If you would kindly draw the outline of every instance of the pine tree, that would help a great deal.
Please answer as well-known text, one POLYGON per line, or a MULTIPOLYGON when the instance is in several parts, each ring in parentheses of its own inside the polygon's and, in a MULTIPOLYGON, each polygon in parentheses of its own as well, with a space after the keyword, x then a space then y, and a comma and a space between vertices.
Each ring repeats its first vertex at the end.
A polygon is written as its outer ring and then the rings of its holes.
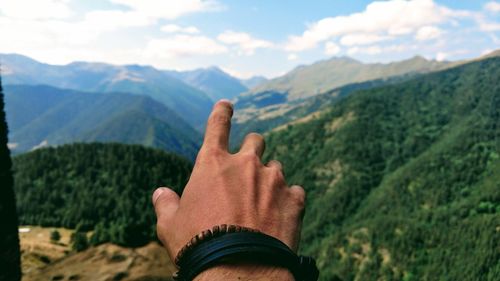
POLYGON ((4 107, 4 98, 0 79, 0 217, 2 220, 0 230, 0 280, 20 280, 21 276, 19 243, 18 230, 18 224, 15 203, 15 198, 13 190, 13 181, 11 169, 12 164, 9 150, 7 146, 7 137, 8 129, 5 116, 4 107))

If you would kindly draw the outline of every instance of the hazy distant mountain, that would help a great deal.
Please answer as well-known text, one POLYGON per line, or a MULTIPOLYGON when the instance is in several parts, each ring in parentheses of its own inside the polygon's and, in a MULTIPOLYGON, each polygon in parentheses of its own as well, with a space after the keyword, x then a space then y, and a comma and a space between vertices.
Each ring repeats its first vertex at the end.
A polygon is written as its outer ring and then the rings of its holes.
POLYGON ((251 90, 249 95, 268 91, 281 92, 286 93, 288 99, 293 100, 313 96, 324 92, 347 84, 391 77, 395 76, 429 72, 445 68, 450 62, 440 62, 432 60, 428 60, 419 56, 410 59, 386 64, 378 63, 366 64, 348 57, 337 57, 327 60, 320 61, 310 65, 304 66, 300 66, 283 76, 271 80, 251 90))
POLYGON ((226 99, 231 99, 248 90, 248 88, 239 80, 226 73, 217 67, 211 67, 209 68, 205 68, 188 71, 179 72, 177 71, 166 71, 164 72, 183 81, 189 85, 203 91, 214 101, 225 98, 226 99))
POLYGON ((98 63, 77 62, 60 66, 44 64, 20 55, 11 54, 7 55, 0 55, 0 59, 2 66, 2 76, 5 85, 20 84, 34 85, 45 84, 61 88, 92 92, 123 92, 150 96, 173 110, 193 126, 200 127, 204 124, 213 103, 205 93, 185 83, 150 66, 128 65, 120 66, 98 63))
POLYGON ((379 63, 365 64, 356 60, 346 57, 333 58, 329 60, 322 61, 306 66, 300 66, 283 76, 268 81, 237 97, 235 104, 236 109, 233 134, 233 138, 237 142, 246 134, 251 131, 256 131, 262 133, 294 119, 303 117, 320 106, 323 101, 328 104, 335 99, 327 98, 327 103, 323 98, 316 100, 309 99, 325 94, 329 97, 341 97, 356 89, 369 87, 406 80, 416 75, 446 68, 458 64, 453 62, 440 62, 417 56, 410 59, 386 64, 379 63))
MULTIPOLYGON (((418 56, 408 60, 386 64, 363 64, 354 60, 346 58, 335 59, 301 67, 280 78, 271 80, 267 83, 239 96, 235 104, 236 110, 233 123, 232 138, 232 143, 239 143, 248 132, 254 131, 263 133, 298 119, 305 118, 316 110, 330 106, 354 91, 392 84, 412 79, 416 76, 425 73, 458 66, 468 62, 483 60, 487 58, 500 56, 500 51, 497 50, 476 59, 451 62, 442 62, 430 61, 418 56), (341 65, 343 60, 348 65, 359 68, 359 73, 353 73, 354 76, 364 73, 372 76, 377 75, 381 78, 362 82, 351 83, 330 89, 316 95, 305 94, 306 98, 291 97, 288 91, 270 90, 257 91, 255 90, 274 83, 285 83, 285 77, 294 78, 289 81, 290 85, 298 85, 299 89, 303 85, 297 84, 302 75, 307 76, 316 71, 321 74, 320 67, 328 65, 341 65), (387 77, 388 72, 396 75, 387 77)), ((325 76, 324 85, 328 84, 335 80, 334 76, 330 82, 325 76)), ((342 73, 341 69, 330 69, 331 72, 342 73)), ((317 81, 319 86, 321 81, 317 81)))
POLYGON ((65 90, 47 86, 9 85, 4 88, 6 108, 10 133, 9 139, 11 148, 15 151, 25 151, 37 146, 60 144, 81 141, 119 142, 123 143, 138 144, 160 148, 180 154, 190 159, 194 159, 200 143, 201 137, 195 130, 174 112, 162 104, 148 97, 121 93, 98 94, 65 90))
POLYGON ((249 89, 251 89, 260 85, 268 81, 268 80, 266 77, 262 76, 253 76, 253 77, 246 79, 240 79, 241 83, 247 87, 249 89))

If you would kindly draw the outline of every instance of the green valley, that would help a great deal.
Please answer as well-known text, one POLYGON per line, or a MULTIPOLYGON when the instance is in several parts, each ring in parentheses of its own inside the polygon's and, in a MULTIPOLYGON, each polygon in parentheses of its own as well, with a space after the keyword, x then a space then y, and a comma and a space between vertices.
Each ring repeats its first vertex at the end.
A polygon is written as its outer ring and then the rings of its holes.
MULTIPOLYGON (((270 91, 259 94, 258 102, 268 109, 278 105, 260 118, 235 123, 235 138, 241 138, 247 130, 258 129, 265 133, 268 148, 264 161, 275 159, 282 161, 288 184, 302 184, 307 192, 307 204, 300 252, 316 258, 321 271, 320 280, 451 280, 497 280, 500 273, 500 80, 500 57, 492 56, 436 72, 366 81, 338 87, 306 99, 290 101, 286 95, 270 91)), ((89 242, 94 245, 110 242, 124 246, 140 246, 154 240, 154 215, 150 202, 151 193, 155 187, 163 185, 173 187, 180 193, 189 176, 192 166, 188 161, 172 154, 139 146, 120 144, 75 144, 37 150, 14 157, 14 176, 20 224, 75 228, 78 232, 93 231, 89 242)), ((137 132, 137 136, 150 136, 143 128, 154 128, 158 138, 150 138, 153 144, 168 139, 169 127, 188 135, 195 131, 180 121, 162 105, 146 97, 130 100, 118 105, 99 100, 100 112, 108 112, 107 119, 92 111, 84 115, 102 120, 97 127, 89 128, 86 141, 109 139, 116 135, 135 135, 124 131, 137 132), (114 107, 132 109, 111 114, 114 107)), ((61 126, 60 120, 69 113, 45 113, 45 107, 53 98, 33 95, 29 106, 32 110, 11 120, 14 137, 17 130, 44 116, 58 116, 41 123, 63 128, 62 132, 74 132, 87 123, 74 121, 82 126, 61 126)), ((240 97, 235 105, 236 110, 252 108, 257 100, 240 97)), ((85 109, 85 95, 94 101, 98 95, 79 92, 77 101, 70 102, 85 109)), ((14 99, 7 94, 7 99, 22 106, 21 93, 14 99)), ((112 93, 98 96, 112 99, 112 93)), ((86 120, 82 117, 73 120, 86 120)))

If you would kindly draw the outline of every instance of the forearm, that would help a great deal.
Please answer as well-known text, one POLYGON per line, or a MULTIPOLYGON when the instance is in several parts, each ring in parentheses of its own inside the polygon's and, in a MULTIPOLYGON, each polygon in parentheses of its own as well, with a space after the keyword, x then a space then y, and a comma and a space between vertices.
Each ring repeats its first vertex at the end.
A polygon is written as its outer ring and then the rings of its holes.
POLYGON ((227 264, 225 265, 220 265, 206 270, 199 274, 194 280, 197 281, 212 281, 216 280, 239 281, 294 281, 294 278, 290 271, 284 268, 260 265, 242 264, 227 264))

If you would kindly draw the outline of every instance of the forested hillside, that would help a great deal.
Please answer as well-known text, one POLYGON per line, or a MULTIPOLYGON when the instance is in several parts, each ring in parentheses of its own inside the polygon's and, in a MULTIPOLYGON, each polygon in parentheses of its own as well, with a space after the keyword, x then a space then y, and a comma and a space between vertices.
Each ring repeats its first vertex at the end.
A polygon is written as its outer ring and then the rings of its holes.
MULTIPOLYGON (((250 113, 247 109, 246 114, 236 114, 232 127, 231 138, 233 145, 240 143, 249 132, 265 133, 274 129, 279 130, 285 125, 289 123, 299 123, 309 119, 319 111, 330 107, 353 92, 365 89, 401 82, 412 78, 406 77, 394 77, 394 78, 382 80, 376 80, 351 84, 330 90, 322 94, 305 99, 287 102, 286 104, 277 103, 273 104, 273 102, 280 99, 281 93, 271 92, 260 93, 259 102, 264 106, 259 110, 255 110, 250 113)), ((256 101, 252 98, 247 99, 241 96, 235 104, 236 112, 249 106, 256 101)))
POLYGON ((289 184, 302 184, 308 192, 308 199, 302 239, 302 252, 317 257, 322 280, 496 280, 500 274, 500 85, 500 58, 491 58, 437 73, 425 75, 414 80, 399 84, 354 92, 331 108, 321 111, 302 123, 290 124, 268 136, 268 159, 275 158, 282 161, 289 184))
POLYGON ((15 185, 15 191, 17 195, 17 204, 20 224, 64 227, 83 230, 95 230, 90 242, 96 244, 109 241, 117 244, 131 246, 142 245, 149 241, 156 239, 155 228, 156 219, 151 202, 151 194, 156 187, 165 186, 175 188, 178 192, 186 183, 191 170, 191 163, 178 156, 161 151, 134 145, 112 144, 73 144, 59 147, 42 149, 14 157, 13 162, 15 185))
POLYGON ((19 241, 18 235, 16 210, 15 197, 13 190, 13 180, 11 168, 12 164, 9 151, 7 147, 8 136, 8 127, 6 121, 4 109, 4 97, 2 89, 1 77, 0 80, 0 217, 2 220, 0 230, 0 280, 21 280, 20 258, 19 241))
POLYGON ((10 139, 11 147, 16 152, 27 151, 40 144, 45 145, 56 145, 81 141, 118 142, 132 144, 139 144, 163 149, 167 151, 174 152, 193 160, 201 143, 201 135, 196 131, 172 110, 148 97, 121 93, 100 94, 74 91, 46 86, 13 85, 6 87, 6 110, 10 127, 10 139))

